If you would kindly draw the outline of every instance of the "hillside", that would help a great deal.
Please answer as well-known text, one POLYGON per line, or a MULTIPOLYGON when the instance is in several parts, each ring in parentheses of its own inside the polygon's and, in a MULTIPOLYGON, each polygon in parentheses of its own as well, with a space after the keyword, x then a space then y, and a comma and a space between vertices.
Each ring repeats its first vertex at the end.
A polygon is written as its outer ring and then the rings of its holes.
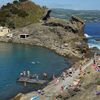
POLYGON ((86 40, 85 36, 84 35, 84 31, 83 29, 84 25, 84 21, 77 17, 73 16, 72 16, 70 20, 66 20, 55 18, 50 18, 47 23, 45 23, 41 22, 29 25, 25 27, 16 29, 11 31, 11 34, 13 34, 13 37, 11 39, 7 37, 0 38, 0 41, 4 41, 8 42, 19 43, 35 45, 45 47, 49 49, 54 51, 59 54, 65 56, 76 60, 76 58, 80 59, 81 58, 86 54, 86 56, 89 50, 88 46, 85 40, 86 40), (21 35, 24 34, 28 34, 28 37, 26 38, 20 38, 20 34, 21 35))
POLYGON ((0 10, 0 25, 5 26, 7 26, 11 28, 17 28, 26 26, 33 23, 39 22, 40 18, 43 16, 44 10, 43 8, 38 5, 37 5, 34 3, 30 1, 26 0, 23 1, 25 2, 21 2, 21 0, 17 1, 13 1, 13 3, 7 3, 7 4, 2 6, 0 10))
POLYGON ((64 9, 51 9, 53 10, 52 15, 54 17, 63 18, 64 19, 68 19, 73 15, 81 17, 81 18, 87 22, 100 22, 100 17, 99 19, 100 14, 100 10, 78 10, 64 9))

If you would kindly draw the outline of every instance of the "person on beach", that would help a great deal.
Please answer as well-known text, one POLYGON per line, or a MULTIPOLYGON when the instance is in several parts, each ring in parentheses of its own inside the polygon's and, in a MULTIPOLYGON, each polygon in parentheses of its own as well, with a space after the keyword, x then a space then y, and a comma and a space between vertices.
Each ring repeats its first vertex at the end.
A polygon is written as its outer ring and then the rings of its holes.
POLYGON ((38 78, 38 74, 36 77, 36 80, 40 80, 38 78))
POLYGON ((55 80, 53 80, 54 85, 58 85, 60 81, 59 80, 57 77, 55 80))
POLYGON ((93 64, 96 64, 95 58, 93 61, 93 64))
POLYGON ((44 72, 43 74, 44 78, 47 78, 48 77, 47 73, 44 72))
POLYGON ((96 95, 100 95, 100 85, 97 85, 96 94, 96 95))
POLYGON ((81 77, 83 77, 85 74, 85 70, 82 69, 82 66, 80 66, 80 69, 79 67, 81 77))
POLYGON ((27 76, 30 77, 30 71, 28 69, 27 74, 27 76))
POLYGON ((61 93, 63 93, 64 87, 65 86, 61 86, 61 93))
POLYGON ((66 72, 66 77, 68 77, 68 71, 66 69, 65 74, 66 72))
POLYGON ((68 76, 72 77, 72 68, 69 68, 68 71, 68 76))
POLYGON ((59 79, 54 76, 54 73, 53 76, 53 83, 56 85, 60 82, 59 79))
POLYGON ((23 76, 23 73, 20 73, 20 76, 23 76))
POLYGON ((23 71, 23 76, 26 76, 26 70, 23 71))
POLYGON ((66 77, 66 73, 64 71, 62 74, 64 81, 66 77))

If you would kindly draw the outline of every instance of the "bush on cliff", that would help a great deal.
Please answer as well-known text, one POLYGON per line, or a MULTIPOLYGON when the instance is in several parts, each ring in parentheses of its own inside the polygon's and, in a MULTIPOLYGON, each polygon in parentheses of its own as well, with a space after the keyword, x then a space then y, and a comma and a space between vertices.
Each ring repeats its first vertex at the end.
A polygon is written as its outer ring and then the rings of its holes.
POLYGON ((8 21, 10 23, 14 22, 13 23, 13 25, 9 24, 12 26, 14 25, 17 29, 18 28, 26 26, 33 23, 39 22, 40 18, 42 17, 44 12, 44 8, 43 8, 38 5, 37 5, 30 1, 26 0, 16 0, 14 1, 12 2, 14 3, 7 3, 7 4, 2 6, 0 10, 0 25, 5 25, 9 27, 8 21))
POLYGON ((29 0, 20 0, 18 1, 23 2, 27 1, 29 0))

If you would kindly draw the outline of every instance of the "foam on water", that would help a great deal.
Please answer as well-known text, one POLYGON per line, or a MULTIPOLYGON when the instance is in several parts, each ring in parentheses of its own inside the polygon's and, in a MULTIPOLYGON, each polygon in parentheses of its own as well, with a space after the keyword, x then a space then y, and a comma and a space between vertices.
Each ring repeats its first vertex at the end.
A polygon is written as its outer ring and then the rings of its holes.
POLYGON ((89 39, 88 42, 88 44, 90 48, 97 47, 99 50, 100 48, 100 41, 96 41, 95 39, 89 39))
POLYGON ((85 33, 86 34, 84 34, 86 38, 88 38, 93 37, 89 35, 85 33))
POLYGON ((96 39, 100 39, 100 23, 86 23, 84 30, 84 33, 86 34, 84 34, 88 40, 88 44, 90 48, 97 47, 99 50, 100 48, 100 41, 96 41, 96 39))

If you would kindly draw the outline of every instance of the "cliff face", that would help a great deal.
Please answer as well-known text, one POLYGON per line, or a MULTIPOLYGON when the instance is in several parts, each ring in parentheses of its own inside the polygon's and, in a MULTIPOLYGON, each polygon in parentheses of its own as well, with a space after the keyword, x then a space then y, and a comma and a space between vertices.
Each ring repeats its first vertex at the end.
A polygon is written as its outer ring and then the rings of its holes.
POLYGON ((45 25, 43 22, 34 24, 32 24, 23 28, 17 29, 12 31, 11 33, 13 33, 13 38, 9 40, 16 43, 20 43, 36 45, 45 47, 55 51, 57 53, 64 56, 74 57, 74 56, 78 58, 81 58, 88 48, 87 44, 84 40, 85 36, 84 38, 83 32, 84 22, 78 18, 73 16, 70 21, 67 21, 55 18, 50 18, 48 22, 45 25), (25 39, 21 39, 19 38, 20 34, 29 34, 29 37, 25 39))

